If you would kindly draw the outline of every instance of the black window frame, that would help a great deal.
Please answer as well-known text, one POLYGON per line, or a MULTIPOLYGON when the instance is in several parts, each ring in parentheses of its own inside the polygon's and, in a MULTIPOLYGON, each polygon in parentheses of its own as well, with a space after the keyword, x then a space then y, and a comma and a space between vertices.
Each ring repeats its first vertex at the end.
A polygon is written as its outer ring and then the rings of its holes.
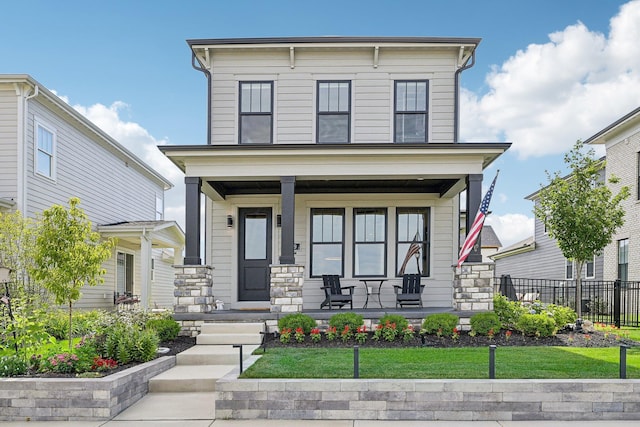
POLYGON ((414 239, 406 240, 400 240, 399 219, 400 215, 408 213, 423 214, 423 232, 422 240, 415 241, 417 243, 421 245, 421 250, 420 257, 422 260, 422 265, 423 269, 420 273, 422 277, 430 277, 430 217, 431 213, 429 207, 396 207, 396 218, 395 255, 396 259, 395 274, 396 277, 403 277, 399 272, 401 267, 401 263, 399 259, 399 246, 414 243, 414 239))
POLYGON ((255 81, 240 81, 238 87, 239 91, 238 96, 238 143, 244 145, 262 145, 273 144, 273 127, 274 119, 273 115, 274 107, 274 81, 255 81), (244 112, 242 107, 243 101, 242 95, 243 93, 243 85, 256 85, 258 84, 263 85, 268 84, 270 88, 270 93, 269 112, 264 112, 260 111, 256 112, 252 111, 244 112), (259 142, 253 143, 247 142, 243 142, 242 126, 244 117, 256 117, 259 116, 269 116, 270 119, 269 142, 259 142))
POLYGON ((345 256, 345 208, 311 208, 310 217, 310 251, 309 256, 310 264, 309 277, 313 278, 317 278, 327 273, 314 274, 314 245, 334 245, 338 242, 315 242, 314 219, 314 215, 324 213, 332 213, 339 214, 342 219, 341 252, 341 271, 339 276, 344 278, 345 256))
POLYGON ((354 278, 363 277, 369 277, 373 278, 378 277, 387 277, 388 235, 388 209, 385 207, 377 207, 373 208, 369 207, 359 207, 357 208, 353 208, 353 213, 352 234, 353 238, 352 247, 352 275, 354 278), (383 245, 383 274, 356 274, 356 261, 357 245, 379 245, 383 245), (358 215, 361 213, 375 212, 376 211, 382 212, 384 216, 384 222, 383 241, 357 241, 358 215))
POLYGON ((429 143, 429 97, 430 81, 427 79, 420 79, 416 80, 394 80, 394 104, 393 127, 393 137, 394 143, 429 143), (398 111, 398 84, 407 84, 408 83, 426 83, 425 98, 425 110, 408 110, 398 111), (424 141, 400 141, 398 137, 398 131, 397 127, 398 119, 400 115, 424 115, 424 141))
POLYGON ((618 274, 617 278, 624 282, 628 281, 629 252, 629 239, 628 238, 624 239, 617 240, 617 258, 618 274), (624 251, 620 251, 622 247, 624 247, 624 251), (624 259, 622 259, 624 254, 624 259))
POLYGON ((350 80, 318 80, 316 84, 316 144, 347 144, 351 142, 351 124, 352 116, 351 118, 352 104, 352 85, 350 80), (320 106, 320 102, 321 98, 320 93, 322 84, 348 84, 348 109, 346 112, 337 110, 337 111, 328 110, 324 111, 321 111, 320 106), (320 128, 321 116, 347 116, 347 130, 346 141, 320 141, 320 128))

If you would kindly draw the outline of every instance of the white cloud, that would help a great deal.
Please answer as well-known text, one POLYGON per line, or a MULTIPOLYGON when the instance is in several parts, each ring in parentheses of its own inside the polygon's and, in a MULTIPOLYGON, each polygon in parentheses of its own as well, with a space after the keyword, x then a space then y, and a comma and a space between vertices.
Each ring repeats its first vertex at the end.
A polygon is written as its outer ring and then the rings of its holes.
POLYGON ((501 242, 503 247, 506 247, 532 236, 534 233, 534 219, 522 214, 511 214, 499 215, 491 214, 486 217, 485 225, 491 225, 501 242))
POLYGON ((640 57, 637 53, 637 42, 640 38, 640 0, 635 0, 622 6, 619 13, 610 20, 610 31, 608 36, 590 30, 580 22, 549 35, 549 42, 545 44, 531 44, 511 57, 487 76, 488 93, 481 97, 463 90, 461 94, 461 137, 467 141, 508 140, 513 142, 511 150, 516 152, 520 158, 567 152, 577 139, 586 139, 613 121, 637 107, 640 96, 640 57))

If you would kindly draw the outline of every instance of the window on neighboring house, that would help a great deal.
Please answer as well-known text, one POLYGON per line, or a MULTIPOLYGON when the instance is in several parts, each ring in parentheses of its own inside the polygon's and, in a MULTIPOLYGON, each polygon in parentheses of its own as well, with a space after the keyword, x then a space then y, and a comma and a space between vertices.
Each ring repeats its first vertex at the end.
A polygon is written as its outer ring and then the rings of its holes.
POLYGON ((40 123, 36 122, 36 148, 35 169, 38 174, 53 179, 55 175, 55 163, 56 139, 54 131, 40 123))
POLYGON ((570 280, 574 279, 573 261, 566 259, 565 262, 565 279, 570 279, 570 280))
POLYGON ((586 277, 587 279, 591 279, 595 278, 595 255, 591 260, 586 262, 586 277))
POLYGON ((117 253, 116 290, 120 296, 125 294, 132 295, 133 293, 133 283, 134 261, 134 256, 127 253, 119 252, 117 253))
POLYGON ((429 276, 429 208, 397 208, 396 212, 397 216, 396 267, 396 271, 398 276, 405 274, 414 274, 418 273, 424 276, 429 276))
POLYGON ((155 259, 153 258, 151 258, 151 281, 155 281, 155 259))
POLYGON ((158 196, 156 196, 156 208, 155 206, 156 214, 156 220, 163 220, 164 218, 164 201, 162 197, 158 196))
POLYGON ((427 126, 428 120, 428 81, 395 81, 395 142, 402 143, 418 143, 427 142, 428 138, 427 126))
POLYGON ((637 200, 640 200, 640 152, 638 152, 637 155, 637 200))
POLYGON ((354 213, 354 277, 379 276, 386 276, 386 222, 387 212, 385 208, 355 208, 354 213))
POLYGON ((313 208, 311 212, 311 277, 318 277, 324 274, 331 274, 343 276, 344 242, 344 209, 322 208, 313 208))
POLYGON ((618 240, 618 279, 622 281, 628 281, 628 249, 629 239, 618 240))
POLYGON ((319 81, 317 92, 317 143, 350 143, 350 109, 351 105, 350 98, 350 89, 351 83, 348 81, 319 81))
POLYGON ((240 143, 245 144, 268 144, 272 143, 272 136, 273 118, 272 114, 273 104, 272 94, 273 90, 273 82, 240 82, 240 143))

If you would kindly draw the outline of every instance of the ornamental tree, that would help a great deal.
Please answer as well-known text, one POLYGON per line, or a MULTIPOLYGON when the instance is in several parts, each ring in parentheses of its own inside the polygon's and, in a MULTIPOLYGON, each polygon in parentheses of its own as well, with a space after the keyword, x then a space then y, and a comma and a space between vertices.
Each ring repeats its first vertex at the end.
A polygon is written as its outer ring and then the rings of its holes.
MULTIPOLYGON (((576 312, 580 318, 582 314, 581 300, 582 288, 582 269, 586 262, 593 259, 594 255, 600 255, 605 247, 612 241, 613 234, 624 222, 625 211, 621 204, 629 195, 629 188, 624 185, 615 196, 600 175, 606 165, 604 160, 595 159, 593 148, 583 153, 583 142, 577 141, 572 149, 564 157, 564 161, 572 171, 568 177, 561 177, 559 171, 553 174, 547 173, 549 184, 538 192, 538 202, 534 209, 534 215, 544 223, 550 237, 555 239, 564 257, 575 262, 576 268, 576 312)), ((608 183, 615 183, 619 181, 616 177, 610 177, 608 183)))
POLYGON ((55 205, 43 212, 38 227, 38 235, 36 239, 34 265, 32 277, 53 294, 56 304, 68 306, 69 316, 69 349, 72 350, 72 304, 81 297, 80 289, 86 284, 93 286, 102 283, 105 271, 101 265, 110 258, 115 241, 111 239, 102 241, 99 233, 92 231, 92 225, 85 213, 79 206, 80 202, 79 198, 70 198, 68 210, 59 205, 55 205))

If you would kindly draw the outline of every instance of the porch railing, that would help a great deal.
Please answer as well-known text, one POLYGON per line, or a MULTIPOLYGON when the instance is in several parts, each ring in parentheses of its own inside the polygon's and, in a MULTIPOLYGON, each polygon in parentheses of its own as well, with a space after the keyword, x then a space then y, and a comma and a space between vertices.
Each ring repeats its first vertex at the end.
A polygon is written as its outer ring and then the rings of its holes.
MULTIPOLYGON (((634 281, 607 281, 583 280, 580 301, 582 314, 582 318, 594 322, 612 324, 619 326, 640 326, 640 282, 634 281)), ((512 278, 507 274, 495 279, 494 285, 495 291, 501 293, 512 300, 538 300, 543 303, 567 306, 575 309, 576 299, 576 285, 574 280, 533 279, 529 278, 512 278)))

